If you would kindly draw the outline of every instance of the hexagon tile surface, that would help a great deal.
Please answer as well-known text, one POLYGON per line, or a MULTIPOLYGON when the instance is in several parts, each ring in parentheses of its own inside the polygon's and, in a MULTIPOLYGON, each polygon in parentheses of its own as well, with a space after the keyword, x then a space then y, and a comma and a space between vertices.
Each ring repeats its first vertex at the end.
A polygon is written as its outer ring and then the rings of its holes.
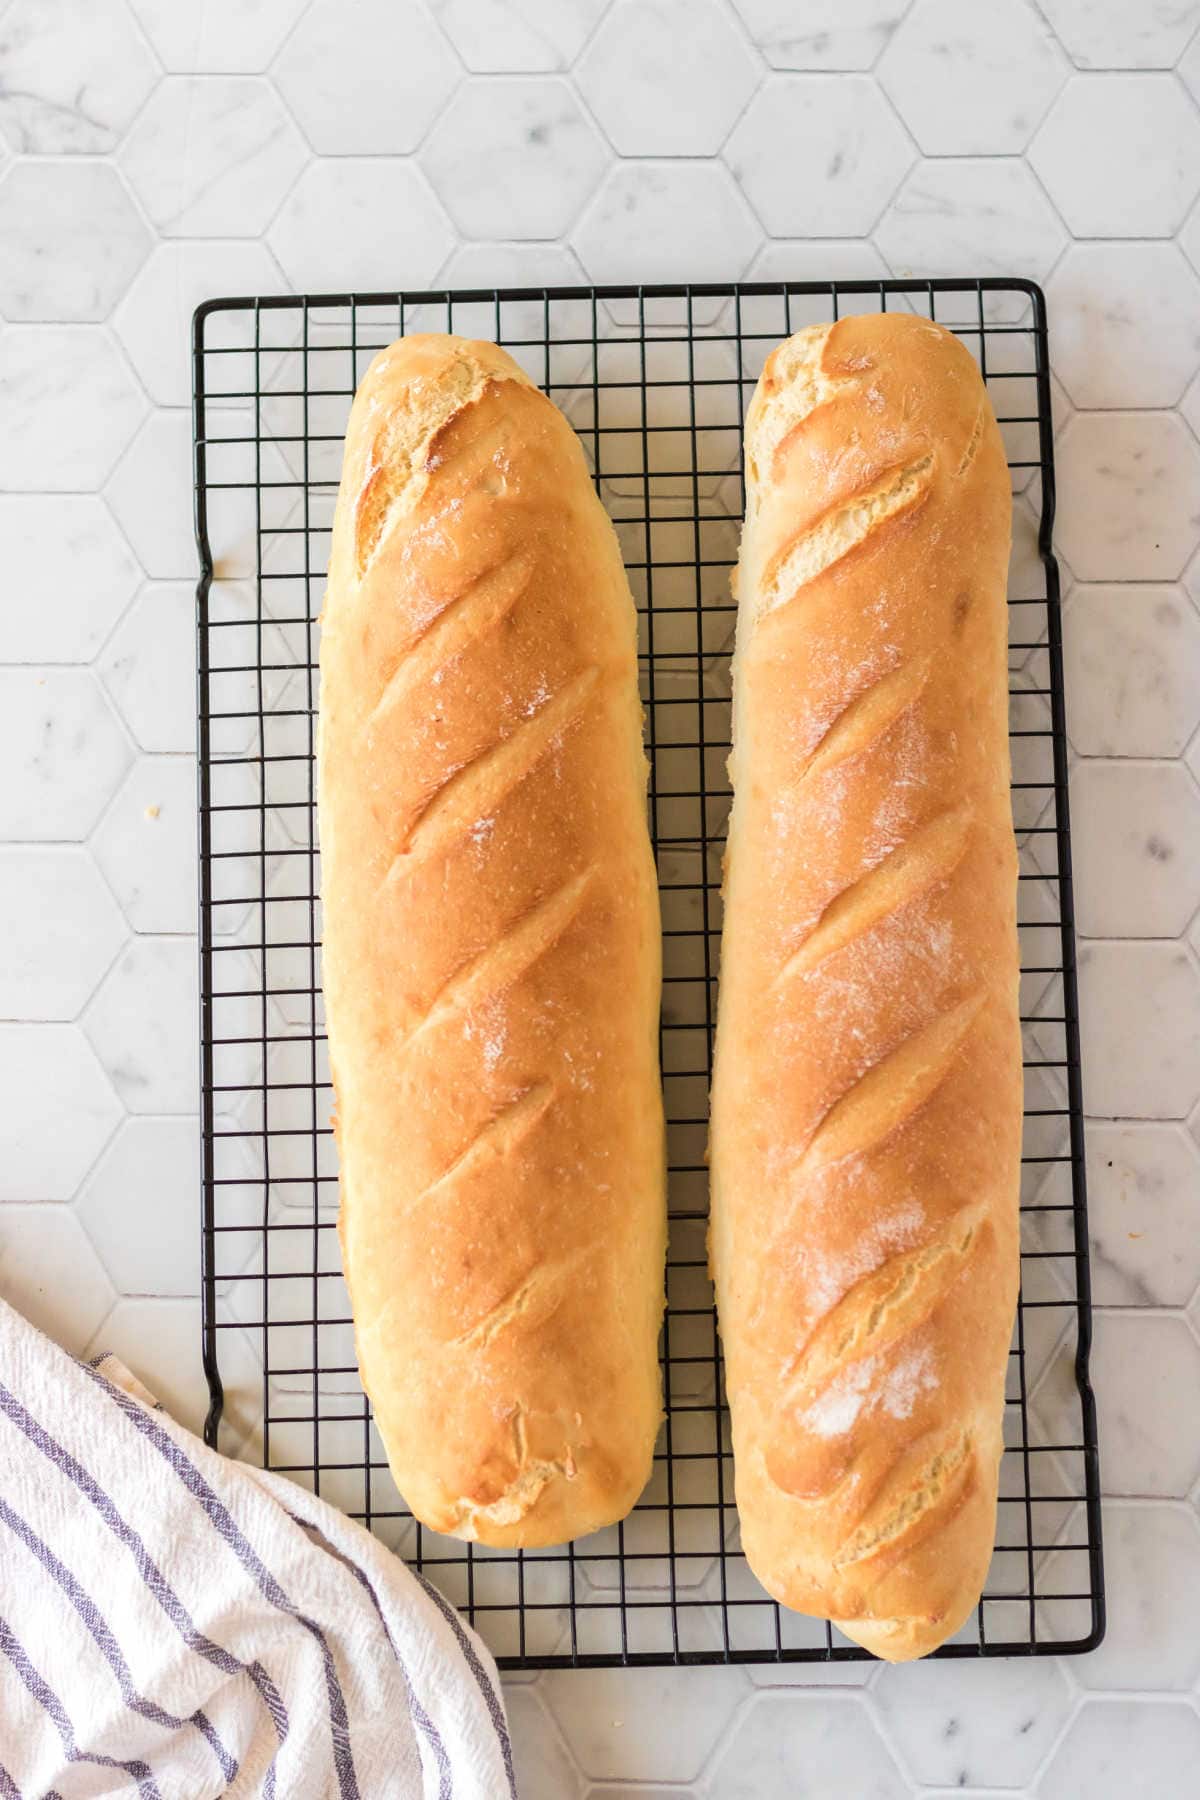
POLYGON ((1036 1790, 1041 1800, 1090 1800, 1107 1791, 1126 1800, 1159 1800, 1171 1791, 1160 1784, 1163 1776, 1195 1769, 1200 1761, 1200 1718, 1188 1704, 1139 1705, 1134 1700, 1090 1702, 1078 1712, 1036 1790))
POLYGON ((97 666, 104 686, 138 746, 144 751, 189 752, 195 748, 195 677, 192 665, 195 642, 195 595, 189 583, 151 584, 143 588, 105 646, 97 666))
POLYGON ((1184 590, 1166 584, 1077 585, 1067 599, 1063 623, 1069 739, 1081 756, 1179 757, 1200 723, 1200 621, 1184 590))
POLYGON ((392 168, 378 158, 345 158, 311 162, 270 227, 268 243, 286 277, 299 291, 318 289, 328 280, 329 256, 338 257, 340 266, 356 270, 356 282, 367 290, 387 288, 400 265, 409 285, 423 285, 434 279, 455 241, 444 209, 417 167, 407 162, 392 168))
POLYGON ((132 757, 128 740, 93 674, 87 669, 20 667, 0 670, 0 753, 8 778, 0 787, 0 837, 8 841, 83 841, 113 793, 132 757))
POLYGON ((716 0, 662 0, 653 7, 617 0, 578 63, 575 80, 612 146, 622 155, 703 155, 716 153, 759 82, 760 71, 747 45, 716 0))
POLYGON ((71 1020, 77 1016, 124 942, 126 927, 120 911, 86 851, 72 846, 0 846, 0 1018, 19 1019, 71 1020))
POLYGON ((1200 188, 1200 119, 1183 88, 1168 75, 1117 75, 1072 79, 1066 86, 1029 149, 1030 160, 1068 226, 1079 237, 1169 237, 1180 227, 1200 188))
POLYGON ((796 77, 773 79, 761 89, 734 130, 725 149, 725 157, 767 231, 774 236, 868 235, 914 157, 914 148, 875 84, 865 77, 796 77))
POLYGON ((9 604, 0 615, 0 661, 7 663, 87 662, 94 656, 129 603, 141 577, 138 564, 102 499, 83 495, 0 496, 0 552, 13 595, 20 595, 20 604, 9 604))
POLYGON ((685 254, 704 280, 717 279, 719 269, 745 269, 758 238, 746 202, 726 169, 716 162, 663 160, 620 163, 611 171, 573 232, 572 244, 588 276, 595 281, 664 280, 685 254), (706 220, 707 230, 685 251, 696 217, 706 220))
POLYGON ((178 7, 173 0, 128 0, 164 68, 173 73, 247 73, 264 68, 305 9, 305 0, 221 0, 209 0, 197 7, 178 7))
POLYGON ((158 406, 190 407, 192 374, 191 315, 199 302, 219 296, 262 295, 286 292, 288 285, 265 244, 256 240, 224 242, 179 240, 160 244, 133 280, 114 315, 113 325, 129 360, 153 400, 158 406))
POLYGON ((157 63, 121 0, 14 0, 0 18, 0 59, 5 71, 0 97, 0 132, 16 152, 43 155, 81 154, 102 155, 112 152, 161 75, 157 63))
POLYGON ((0 486, 14 492, 97 490, 134 433, 145 412, 145 400, 113 342, 102 331, 36 324, 12 328, 0 335, 0 403, 6 423, 0 446, 0 486))
MULTIPOLYGON (((1172 1800, 1200 1756, 1196 1611, 1200 1603, 1200 435, 1200 0, 290 0, 0 0, 0 888, 0 1289, 74 1350, 115 1348, 169 1405, 198 1422, 198 1135, 194 913, 195 565, 191 509, 190 314, 214 295, 453 285, 1022 274, 1047 284, 1054 407, 1089 1186, 1111 1635, 1094 1659, 882 1670, 868 1664, 553 1674, 509 1688, 522 1800, 823 1798, 830 1767, 854 1799, 937 1793, 1172 1800)), ((1071 1335, 1046 1311, 1030 1314, 1026 1344, 1034 1448, 1064 1441, 1076 1422, 1071 1335)), ((212 524, 231 606, 254 618, 253 509, 232 496, 212 524)), ((257 1455, 262 1372, 254 1345, 236 1329, 222 1334, 233 1440, 257 1455)), ((1066 1499, 1045 1531, 1039 1580, 1062 1595, 1078 1587, 1081 1520, 1066 1499)), ((231 1035, 252 1034, 253 954, 244 945, 222 958, 231 1035)), ((306 703, 287 629, 272 621, 274 705, 306 703)), ((1035 578, 1033 485, 1018 508, 1017 578, 1035 578)), ((230 464, 253 420, 244 397, 219 409, 230 464)), ((304 1031, 306 1007, 281 999, 280 1029, 304 1031)), ((294 406, 263 358, 275 418, 294 406)), ((287 582, 263 592, 267 611, 294 600, 287 582)), ((254 369, 233 359, 231 388, 251 386, 254 369)), ((251 1049, 229 1078, 258 1080, 251 1049)), ((230 946, 253 920, 229 909, 230 946)), ((243 888, 234 857, 216 879, 243 888)))
POLYGON ((0 313, 12 320, 92 320, 105 318, 150 251, 151 235, 114 169, 101 162, 18 162, 0 182, 0 238, 6 247, 0 273, 0 313))
POLYGON ((120 157, 123 172, 154 227, 165 237, 256 236, 263 230, 305 162, 304 141, 273 88, 261 79, 241 77, 169 77, 162 81, 126 139, 120 157))
POLYGON ((1051 33, 1026 0, 995 0, 987 6, 966 9, 956 0, 918 0, 893 35, 876 69, 877 77, 927 155, 1022 152, 1066 78, 1067 64, 1051 33), (959 79, 945 79, 951 44, 962 62, 959 79))
POLYGON ((1011 1780, 1028 1780, 1056 1739, 1070 1711, 1072 1695, 1067 1679, 1059 1670, 1043 1671, 1032 1661, 1015 1660, 991 1663, 981 1670, 979 1704, 958 1712, 962 1682, 952 1662, 882 1669, 872 1687, 870 1703, 914 1778, 926 1785, 950 1788, 979 1787, 988 1783, 1001 1758, 1011 1780))
POLYGON ((410 152, 418 146, 459 79, 460 69, 453 52, 420 5, 411 0, 357 0, 351 14, 341 0, 317 0, 306 12, 272 67, 272 78, 312 148, 321 154, 381 154, 410 152), (363 56, 364 44, 371 44, 370 55, 363 56))
POLYGON ((734 4, 768 64, 777 69, 848 71, 867 69, 874 64, 907 10, 909 0, 808 0, 800 7, 791 0, 734 0, 734 4))
POLYGON ((435 125, 420 155, 422 167, 463 237, 549 238, 564 234, 597 183, 608 159, 606 147, 569 84, 557 78, 478 80, 459 89, 435 125))

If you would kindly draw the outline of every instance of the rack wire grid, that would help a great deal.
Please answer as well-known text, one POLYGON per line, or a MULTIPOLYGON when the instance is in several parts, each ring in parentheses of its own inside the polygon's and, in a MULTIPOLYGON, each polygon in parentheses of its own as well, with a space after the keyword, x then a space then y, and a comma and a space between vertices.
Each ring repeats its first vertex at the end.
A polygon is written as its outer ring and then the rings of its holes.
POLYGON ((942 1656, 1025 1655, 1089 1650, 1104 1632, 1095 1412, 1087 1375, 1090 1310, 1057 568, 1050 548, 1054 493, 1046 319, 1041 291, 1027 281, 986 279, 438 292, 215 300, 199 308, 193 325, 196 517, 202 571, 198 592, 204 1359, 212 1396, 206 1438, 291 1476, 365 1522, 465 1612, 504 1666, 829 1661, 865 1655, 824 1622, 780 1610, 756 1583, 739 1549, 720 1349, 705 1259, 707 1102, 716 1000, 734 608, 729 589, 743 510, 741 419, 766 353, 793 329, 851 312, 907 308, 947 323, 977 355, 1006 438, 1015 500, 1009 616, 1014 818, 1019 841, 1025 1091, 1021 1298, 1012 1347, 996 1550, 982 1603, 942 1656), (661 1346, 666 1412, 649 1487, 626 1522, 558 1550, 501 1553, 435 1535, 413 1520, 393 1482, 358 1379, 336 1236, 336 1169, 320 982, 320 885, 314 783, 318 624, 346 417, 356 384, 376 349, 413 330, 453 331, 502 343, 572 420, 619 536, 637 605, 651 775, 650 812, 663 898, 664 978, 661 1043, 670 1150, 668 1303, 661 1346))

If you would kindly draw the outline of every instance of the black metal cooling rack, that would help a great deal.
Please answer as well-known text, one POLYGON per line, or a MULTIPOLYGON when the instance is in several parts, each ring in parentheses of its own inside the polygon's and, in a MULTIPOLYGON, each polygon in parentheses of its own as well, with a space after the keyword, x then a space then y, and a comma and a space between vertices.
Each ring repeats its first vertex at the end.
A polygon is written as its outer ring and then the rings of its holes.
POLYGON ((996 1552, 983 1601, 944 1656, 1049 1654, 1090 1649, 1104 1621, 1095 1411, 1087 1379, 1090 1309, 1057 565, 1050 550, 1054 492, 1046 323, 1041 291, 1027 281, 985 280, 409 293, 212 300, 194 318, 194 391, 198 606, 204 1361, 213 1398, 205 1435, 315 1489, 374 1529, 462 1607, 504 1665, 824 1661, 865 1655, 824 1623, 780 1611, 757 1585, 738 1549, 729 1431, 705 1250, 707 1101, 720 922, 720 861, 728 804, 730 589, 742 509, 741 418, 767 351, 791 330, 850 311, 907 307, 949 324, 977 354, 1005 435, 1016 497, 1009 615, 1014 816, 1019 842, 1026 1111, 1022 1187, 1022 1292, 1012 1351, 996 1552), (625 1523, 558 1551, 500 1553, 438 1537, 413 1521, 393 1483, 358 1380, 335 1234, 336 1178, 320 988, 320 912, 313 759, 319 615, 345 422, 355 385, 375 349, 410 330, 450 330, 503 343, 572 419, 619 534, 637 604, 665 938, 662 1048, 671 1162, 668 1303, 661 1348, 667 1412, 649 1489, 625 1523))

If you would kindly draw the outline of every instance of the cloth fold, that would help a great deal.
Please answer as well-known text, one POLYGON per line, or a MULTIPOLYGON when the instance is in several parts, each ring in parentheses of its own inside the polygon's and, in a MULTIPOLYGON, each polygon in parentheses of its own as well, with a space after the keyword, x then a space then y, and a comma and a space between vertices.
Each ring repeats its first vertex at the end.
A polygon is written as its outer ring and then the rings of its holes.
POLYGON ((284 1477, 230 1462, 168 1417, 116 1358, 77 1363, 0 1300, 0 1800, 83 1800, 117 1795, 157 1800, 263 1797, 267 1800, 515 1800, 511 1750, 493 1659, 446 1600, 361 1527, 284 1477))

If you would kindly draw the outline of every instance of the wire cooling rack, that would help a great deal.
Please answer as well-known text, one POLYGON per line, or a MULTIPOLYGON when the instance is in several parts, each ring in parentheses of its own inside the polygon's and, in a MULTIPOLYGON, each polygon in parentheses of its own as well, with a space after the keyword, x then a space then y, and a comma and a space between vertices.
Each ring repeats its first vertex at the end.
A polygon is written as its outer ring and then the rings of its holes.
POLYGON ((1025 281, 984 280, 498 291, 212 300, 196 312, 194 335, 196 521, 202 571, 198 592, 204 1359, 212 1396, 206 1438, 287 1474, 364 1521, 463 1609, 505 1666, 831 1660, 864 1655, 823 1622, 780 1611, 756 1584, 739 1550, 720 1350, 705 1262, 707 1104, 721 916, 720 862, 727 819, 732 609, 729 587, 743 508, 740 422, 767 351, 791 330, 850 311, 907 308, 949 324, 978 357, 1006 439, 1015 495, 1009 614, 1013 808, 1019 843, 1025 1093, 1021 1298, 1010 1362, 997 1544, 983 1602, 944 1655, 1015 1655, 1088 1650, 1103 1634, 1103 1600, 1095 1415, 1087 1378, 1090 1312, 1057 570, 1050 548, 1054 495, 1046 325, 1041 291, 1025 281), (377 348, 411 330, 443 330, 498 340, 557 401, 576 428, 619 537, 639 610, 651 801, 665 928, 662 1051, 670 1149, 670 1248, 662 1359, 667 1411, 649 1487, 627 1522, 557 1551, 495 1552, 436 1536, 413 1521, 393 1483, 358 1380, 335 1231, 336 1173, 320 983, 320 890, 314 779, 318 625, 345 421, 356 383, 377 348))

